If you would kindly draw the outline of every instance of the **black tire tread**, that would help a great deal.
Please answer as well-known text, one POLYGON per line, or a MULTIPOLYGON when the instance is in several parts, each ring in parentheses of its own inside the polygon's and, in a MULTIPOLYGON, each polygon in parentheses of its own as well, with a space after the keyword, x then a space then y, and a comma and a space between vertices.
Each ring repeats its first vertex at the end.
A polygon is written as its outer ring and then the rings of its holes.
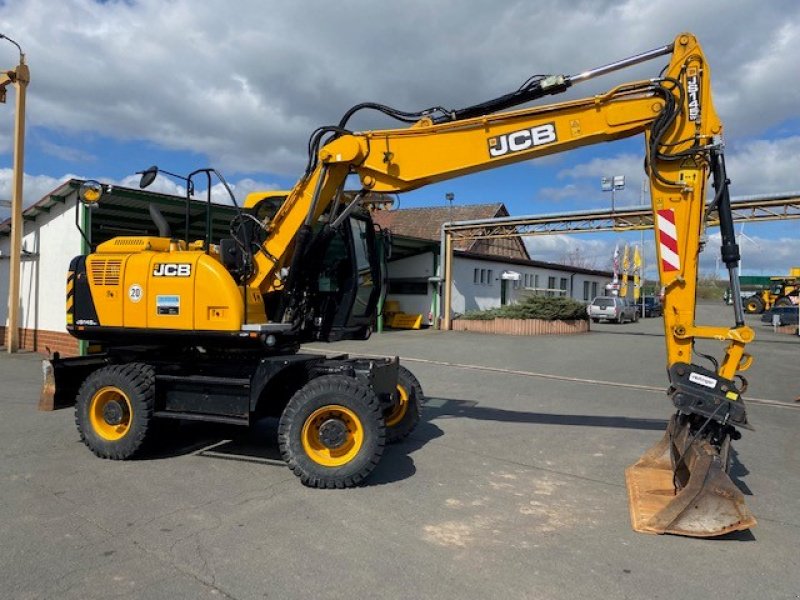
POLYGON ((401 441, 410 435, 417 426, 421 419, 422 406, 425 400, 421 385, 420 383, 410 370, 401 365, 398 374, 398 383, 406 388, 409 393, 409 406, 407 411, 400 423, 392 427, 387 427, 387 443, 396 443, 401 441))
POLYGON ((98 457, 113 460, 125 460, 136 457, 147 445, 152 430, 155 393, 155 371, 152 366, 144 363, 127 363, 104 367, 91 373, 82 384, 79 390, 75 407, 75 421, 82 442, 98 457), (107 385, 114 385, 125 391, 131 402, 134 413, 134 420, 131 426, 131 432, 123 438, 114 442, 100 439, 92 434, 88 420, 88 403, 96 390, 107 385))
POLYGON ((278 431, 278 441, 281 454, 291 471, 299 477, 304 485, 314 488, 341 489, 353 487, 362 484, 380 461, 386 442, 386 431, 379 401, 370 388, 353 378, 339 375, 325 375, 312 380, 294 394, 281 415, 278 431), (364 442, 374 444, 371 454, 366 459, 357 457, 351 463, 335 468, 318 465, 306 457, 299 438, 292 435, 299 425, 300 431, 309 406, 311 412, 317 408, 315 404, 323 405, 330 402, 318 400, 332 394, 339 395, 336 402, 359 413, 359 417, 366 428, 371 420, 373 431, 364 433, 375 437, 364 442))

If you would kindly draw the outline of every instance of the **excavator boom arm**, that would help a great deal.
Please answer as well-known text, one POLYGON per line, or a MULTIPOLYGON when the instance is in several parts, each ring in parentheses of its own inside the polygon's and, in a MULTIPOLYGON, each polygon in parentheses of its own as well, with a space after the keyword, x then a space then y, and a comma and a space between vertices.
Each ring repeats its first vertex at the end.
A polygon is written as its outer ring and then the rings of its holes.
POLYGON ((271 223, 263 252, 256 255, 256 273, 248 284, 264 293, 281 289, 292 298, 292 270, 297 268, 315 223, 341 193, 347 175, 357 174, 366 193, 406 192, 432 183, 592 144, 645 134, 645 167, 650 183, 660 281, 663 287, 665 335, 671 399, 678 409, 662 442, 627 471, 634 528, 640 531, 706 536, 747 528, 755 523, 727 472, 731 440, 739 435, 734 427, 749 427, 741 395, 744 385, 736 379, 752 362, 743 347, 754 338, 752 330, 744 325, 740 296, 735 293, 735 326, 728 328, 695 325, 695 297, 698 265, 706 216, 706 182, 713 175, 713 206, 720 214, 723 259, 730 272, 732 287, 738 282, 738 248, 734 240, 721 141, 722 125, 712 103, 709 67, 698 41, 690 34, 680 34, 671 45, 571 77, 555 76, 538 79, 523 93, 515 93, 459 111, 424 114, 410 128, 352 132, 343 128, 355 109, 348 112, 338 127, 321 128, 312 140, 332 135, 313 157, 305 176, 298 182, 271 223), (623 84, 594 97, 498 113, 514 105, 566 89, 574 83, 669 52, 671 61, 657 78, 623 84), (721 363, 712 357, 713 370, 692 364, 695 339, 715 339, 727 343, 721 363))

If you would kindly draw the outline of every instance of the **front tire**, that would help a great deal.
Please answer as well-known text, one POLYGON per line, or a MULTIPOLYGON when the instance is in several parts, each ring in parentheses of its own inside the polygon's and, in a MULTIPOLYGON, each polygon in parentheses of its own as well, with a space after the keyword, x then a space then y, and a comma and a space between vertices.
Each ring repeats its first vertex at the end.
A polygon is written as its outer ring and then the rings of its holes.
POLYGON ((292 471, 299 477, 304 485, 316 488, 349 488, 360 484, 373 470, 382 456, 386 439, 385 425, 378 398, 370 388, 353 378, 337 375, 329 375, 315 378, 295 393, 284 410, 279 422, 278 439, 282 457, 292 471))
POLYGON ((75 411, 76 424, 82 440, 93 453, 102 458, 117 460, 131 459, 140 452, 152 436, 152 417, 154 402, 154 390, 155 374, 152 366, 140 363, 104 367, 93 372, 82 384, 78 393, 75 411))
POLYGON ((759 297, 755 296, 748 299, 744 307, 746 312, 752 314, 759 314, 764 312, 765 306, 763 300, 759 297))
POLYGON ((407 437, 417 426, 421 417, 421 408, 424 401, 424 396, 421 385, 414 375, 405 367, 399 365, 397 390, 393 395, 394 405, 384 412, 386 428, 387 442, 396 443, 407 437))

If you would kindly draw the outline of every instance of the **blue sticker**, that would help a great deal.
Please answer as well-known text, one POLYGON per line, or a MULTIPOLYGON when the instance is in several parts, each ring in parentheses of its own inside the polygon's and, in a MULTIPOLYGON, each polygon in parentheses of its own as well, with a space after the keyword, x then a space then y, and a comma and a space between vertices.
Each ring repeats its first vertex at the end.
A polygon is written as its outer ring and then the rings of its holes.
POLYGON ((160 315, 176 316, 180 314, 180 296, 176 295, 158 295, 156 298, 156 304, 157 314, 160 315))

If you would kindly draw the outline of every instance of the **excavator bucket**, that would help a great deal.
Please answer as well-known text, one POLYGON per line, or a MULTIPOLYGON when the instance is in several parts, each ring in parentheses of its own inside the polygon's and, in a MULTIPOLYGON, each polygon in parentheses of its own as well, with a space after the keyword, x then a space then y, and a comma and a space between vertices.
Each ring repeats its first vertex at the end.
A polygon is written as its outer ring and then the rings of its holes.
POLYGON ((727 474, 729 439, 722 445, 723 453, 707 440, 691 436, 688 425, 681 425, 674 415, 663 438, 646 452, 637 462, 626 469, 626 481, 633 529, 638 532, 657 534, 670 534, 697 537, 713 537, 751 528, 757 523, 745 503, 743 495, 727 474))

